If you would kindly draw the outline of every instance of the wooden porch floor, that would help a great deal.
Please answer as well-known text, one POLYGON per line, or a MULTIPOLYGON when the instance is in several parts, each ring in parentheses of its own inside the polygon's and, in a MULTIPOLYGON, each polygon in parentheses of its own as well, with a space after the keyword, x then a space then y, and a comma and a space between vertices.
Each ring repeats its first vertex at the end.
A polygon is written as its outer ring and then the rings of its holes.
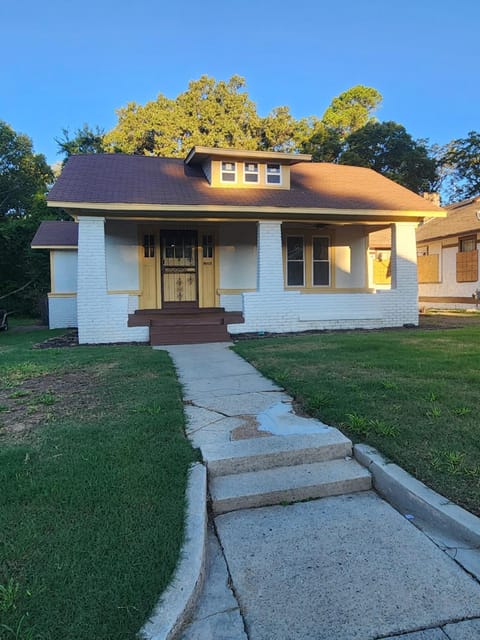
POLYGON ((213 308, 173 307, 164 309, 138 310, 128 316, 128 327, 143 326, 148 326, 150 330, 150 344, 153 346, 175 344, 192 344, 214 342, 223 342, 231 339, 226 328, 228 324, 244 323, 242 312, 228 312, 223 308, 213 308))

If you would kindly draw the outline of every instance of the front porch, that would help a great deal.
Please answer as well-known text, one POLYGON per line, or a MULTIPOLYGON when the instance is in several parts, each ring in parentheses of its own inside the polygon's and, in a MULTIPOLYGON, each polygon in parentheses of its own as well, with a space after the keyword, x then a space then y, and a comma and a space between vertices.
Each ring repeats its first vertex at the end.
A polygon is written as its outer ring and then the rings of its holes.
POLYGON ((415 221, 327 221, 320 223, 306 220, 193 220, 180 222, 123 220, 79 215, 78 280, 77 307, 80 343, 142 341, 157 345, 229 340, 229 334, 402 326, 418 323, 415 234, 415 221), (390 289, 378 290, 373 286, 368 255, 368 234, 379 227, 392 227, 392 283, 390 289))

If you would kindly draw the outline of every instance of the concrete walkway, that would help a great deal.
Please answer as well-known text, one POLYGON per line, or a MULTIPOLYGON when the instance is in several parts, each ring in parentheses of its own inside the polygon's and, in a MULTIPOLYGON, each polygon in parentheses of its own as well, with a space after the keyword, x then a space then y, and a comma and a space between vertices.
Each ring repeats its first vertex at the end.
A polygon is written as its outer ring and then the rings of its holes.
MULTIPOLYGON (((212 518, 209 532, 206 584, 191 623, 183 632, 183 640, 285 640, 298 639, 333 640, 377 640, 385 638, 408 640, 480 640, 480 584, 411 522, 366 486, 364 477, 356 493, 345 493, 306 502, 277 501, 277 505, 252 509, 237 508, 212 518)), ((291 398, 223 344, 169 346, 183 388, 189 435, 194 445, 201 448, 207 463, 221 465, 219 451, 228 451, 236 464, 245 465, 256 450, 255 466, 264 445, 281 448, 283 438, 289 452, 285 464, 292 464, 290 450, 297 448, 301 456, 311 456, 313 448, 298 448, 323 438, 345 440, 340 433, 316 421, 295 416, 291 410, 291 398)), ((256 466, 237 476, 245 486, 249 477, 259 473, 256 466)), ((357 465, 347 457, 338 464, 357 465)), ((271 495, 279 497, 278 487, 271 495)))

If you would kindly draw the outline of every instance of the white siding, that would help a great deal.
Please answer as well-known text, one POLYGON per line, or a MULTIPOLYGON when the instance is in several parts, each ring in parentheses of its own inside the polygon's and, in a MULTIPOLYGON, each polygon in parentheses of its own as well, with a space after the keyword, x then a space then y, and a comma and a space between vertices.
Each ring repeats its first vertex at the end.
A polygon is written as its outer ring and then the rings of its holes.
POLYGON ((51 252, 52 260, 52 292, 57 293, 75 293, 77 290, 77 250, 54 250, 51 252))
POLYGON ((77 313, 76 296, 73 295, 68 297, 56 297, 48 296, 49 329, 77 327, 77 313))
POLYGON ((121 291, 138 290, 139 286, 138 263, 138 246, 137 227, 135 224, 112 221, 108 221, 106 225, 105 236, 106 261, 107 275, 107 287, 109 291, 121 291))
POLYGON ((256 271, 257 261, 256 238, 256 223, 232 223, 221 226, 219 234, 220 287, 224 289, 249 289, 256 288, 256 271))
POLYGON ((367 241, 368 237, 365 236, 365 231, 359 227, 339 227, 335 234, 334 240, 335 280, 335 288, 365 288, 367 284, 366 261, 367 241))

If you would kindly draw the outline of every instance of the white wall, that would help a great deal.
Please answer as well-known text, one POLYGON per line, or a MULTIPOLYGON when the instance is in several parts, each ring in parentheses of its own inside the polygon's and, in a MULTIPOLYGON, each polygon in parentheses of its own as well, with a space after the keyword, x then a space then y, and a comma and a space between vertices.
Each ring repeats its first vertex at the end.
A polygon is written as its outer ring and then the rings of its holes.
POLYGON ((77 250, 54 250, 51 252, 52 260, 52 293, 75 293, 77 290, 77 250))
MULTIPOLYGON (((243 293, 243 311, 245 324, 231 324, 228 328, 231 333, 256 332, 284 332, 326 329, 395 327, 407 324, 418 324, 417 272, 416 265, 415 223, 397 223, 392 234, 392 263, 394 274, 392 290, 373 293, 324 293, 314 294, 283 290, 278 284, 275 273, 271 270, 259 270, 260 276, 259 291, 243 293)), ((280 229, 275 233, 273 221, 264 234, 259 234, 259 258, 268 265, 277 260, 280 253, 280 229)), ((365 260, 363 271, 365 275, 365 260)))
POLYGON ((256 223, 225 223, 220 227, 219 236, 220 289, 249 289, 256 288, 257 259, 256 238, 256 223))
POLYGON ((105 245, 107 272, 107 287, 109 291, 137 291, 139 287, 138 260, 138 247, 137 224, 113 221, 107 221, 105 231, 105 245))
POLYGON ((77 314, 76 295, 65 297, 48 296, 49 325, 49 329, 77 327, 77 314))
MULTIPOLYGON (((440 253, 439 262, 439 267, 440 283, 419 283, 419 296, 445 297, 470 297, 475 290, 480 287, 480 280, 476 282, 456 282, 456 261, 457 247, 447 247, 442 249, 440 243, 434 245, 429 245, 429 254, 440 253)), ((446 305, 443 303, 435 303, 436 306, 441 307, 446 305)), ((429 302, 420 304, 428 306, 434 306, 429 302)), ((459 304, 459 308, 471 305, 459 304)))
POLYGON ((335 288, 364 288, 368 286, 366 267, 366 256, 368 235, 367 237, 363 228, 354 226, 339 227, 336 231, 333 242, 334 246, 335 274, 335 288))

